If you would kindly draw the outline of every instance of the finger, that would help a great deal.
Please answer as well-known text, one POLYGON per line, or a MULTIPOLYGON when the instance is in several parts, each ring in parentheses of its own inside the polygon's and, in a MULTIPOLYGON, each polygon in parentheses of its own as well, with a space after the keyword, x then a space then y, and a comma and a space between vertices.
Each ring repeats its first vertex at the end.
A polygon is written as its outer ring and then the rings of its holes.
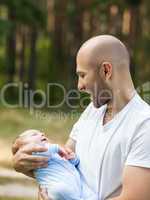
POLYGON ((36 169, 43 168, 47 167, 49 165, 47 163, 39 162, 31 162, 23 161, 25 162, 20 162, 19 168, 17 168, 17 171, 24 173, 29 173, 27 172, 32 171, 36 169))
POLYGON ((43 168, 47 168, 48 166, 47 162, 45 165, 45 163, 41 163, 39 167, 38 165, 36 169, 43 168))
POLYGON ((73 152, 67 155, 67 157, 68 161, 70 159, 74 159, 75 157, 75 153, 73 152))
POLYGON ((19 151, 21 151, 28 154, 32 154, 34 152, 44 152, 48 150, 45 146, 43 146, 33 143, 35 144, 30 144, 24 145, 22 148, 21 147, 19 151))
POLYGON ((23 174, 32 178, 35 178, 34 173, 34 171, 32 169, 31 171, 25 172, 23 174))
POLYGON ((48 164, 46 163, 41 163, 43 162, 39 163, 33 163, 31 164, 31 168, 35 170, 35 169, 44 168, 48 167, 48 164))
POLYGON ((69 155, 65 158, 68 160, 73 159, 76 157, 69 155))
POLYGON ((64 155, 68 155, 68 153, 69 152, 65 151, 65 149, 61 148, 59 152, 59 154, 64 155))
POLYGON ((70 148, 66 147, 65 149, 69 154, 73 152, 70 148))
POLYGON ((24 162, 22 165, 25 169, 29 171, 30 170, 35 170, 36 169, 48 167, 48 163, 40 162, 30 162, 32 163, 28 162, 24 162))
POLYGON ((43 200, 49 200, 48 195, 47 189, 45 188, 41 188, 40 190, 40 194, 43 200))
POLYGON ((22 161, 34 162, 38 162, 36 163, 41 162, 48 162, 48 160, 49 158, 44 156, 40 156, 32 155, 24 154, 23 159, 22 157, 22 161))

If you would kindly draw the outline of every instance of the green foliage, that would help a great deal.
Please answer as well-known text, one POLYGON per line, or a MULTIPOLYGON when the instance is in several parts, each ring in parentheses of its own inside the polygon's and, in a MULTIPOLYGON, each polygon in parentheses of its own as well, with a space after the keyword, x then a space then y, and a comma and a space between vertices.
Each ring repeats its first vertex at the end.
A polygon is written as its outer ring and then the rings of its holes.
POLYGON ((103 5, 116 4, 117 3, 118 5, 118 0, 94 0, 94 4, 95 6, 98 5, 103 5))
POLYGON ((37 75, 40 76, 43 81, 46 80, 48 80, 48 74, 49 76, 51 66, 49 65, 48 61, 51 53, 50 52, 50 45, 51 47, 49 40, 49 39, 46 35, 42 35, 40 39, 38 40, 37 47, 37 53, 38 63, 37 61, 38 68, 37 66, 38 70, 37 75))
MULTIPOLYGON (((75 71, 75 55, 80 44, 88 38, 95 35, 102 34, 112 34, 117 36, 127 43, 130 50, 130 36, 134 40, 132 46, 132 55, 134 66, 134 75, 135 83, 145 79, 149 79, 150 73, 149 67, 150 61, 149 62, 150 41, 149 19, 150 15, 149 13, 150 5, 149 0, 129 0, 125 1, 113 0, 93 0, 86 4, 86 1, 81 1, 71 0, 67 1, 67 10, 65 13, 61 4, 63 2, 54 0, 55 7, 50 13, 51 18, 47 21, 51 21, 53 25, 48 33, 46 29, 47 14, 47 10, 41 6, 41 2, 47 1, 45 0, 2 0, 0 4, 6 7, 6 11, 15 11, 14 19, 0 19, 0 74, 1 72, 0 81, 0 87, 6 80, 7 75, 6 68, 6 56, 7 34, 12 35, 11 30, 15 24, 15 33, 20 37, 22 33, 16 32, 22 28, 25 29, 25 35, 26 39, 25 43, 24 74, 24 81, 28 81, 28 73, 31 45, 30 30, 35 28, 37 30, 38 38, 36 42, 36 54, 37 52, 36 61, 36 85, 38 89, 42 89, 45 91, 45 87, 48 82, 54 82, 61 83, 68 88, 74 87, 75 83, 75 78, 73 74, 75 71), (134 31, 137 27, 135 23, 140 14, 140 33, 137 40, 137 34, 131 36, 132 33, 122 33, 124 14, 125 11, 134 11, 133 6, 136 6, 135 9, 139 7, 139 15, 135 16, 136 12, 132 17, 135 19, 131 22, 134 31), (115 5, 113 10, 111 10, 111 5, 115 5), (58 44, 62 40, 63 41, 61 45, 58 44)), ((20 50, 18 50, 22 45, 22 41, 17 39, 17 54, 15 58, 16 64, 14 81, 18 81, 19 79, 18 73, 20 65, 20 50)), ((53 98, 54 103, 61 98, 62 94, 58 91, 54 90, 52 100, 53 98)), ((13 95, 12 100, 15 101, 15 95, 13 95)), ((11 63, 11 59, 7 59, 8 62, 11 63)))
POLYGON ((126 0, 127 3, 132 6, 137 6, 143 1, 141 0, 126 0))
POLYGON ((45 27, 46 23, 46 12, 43 11, 38 4, 37 2, 35 5, 35 2, 30 0, 6 0, 4 5, 8 7, 8 10, 14 10, 15 12, 15 18, 16 22, 21 23, 28 25, 36 26, 45 27))
POLYGON ((1 19, 0 20, 0 37, 1 35, 0 39, 3 38, 4 35, 8 33, 11 26, 11 22, 7 20, 1 19))

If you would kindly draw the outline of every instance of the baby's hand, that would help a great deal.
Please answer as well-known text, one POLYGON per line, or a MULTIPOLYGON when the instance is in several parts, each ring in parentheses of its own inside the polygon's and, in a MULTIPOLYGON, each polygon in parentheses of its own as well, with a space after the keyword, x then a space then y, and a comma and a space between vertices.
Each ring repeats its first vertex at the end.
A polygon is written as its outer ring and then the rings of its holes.
POLYGON ((64 147, 60 147, 59 154, 60 156, 68 160, 75 158, 75 153, 70 149, 65 147, 64 149, 64 147))

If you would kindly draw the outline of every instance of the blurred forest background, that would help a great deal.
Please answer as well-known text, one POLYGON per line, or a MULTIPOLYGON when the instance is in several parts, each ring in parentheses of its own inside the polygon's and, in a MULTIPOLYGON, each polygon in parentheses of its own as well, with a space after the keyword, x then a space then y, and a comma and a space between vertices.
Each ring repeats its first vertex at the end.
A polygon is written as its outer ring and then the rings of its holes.
MULTIPOLYGON (((148 100, 150 104, 150 61, 149 57, 150 47, 150 1, 148 0, 49 0, 0 0, 0 90, 8 83, 23 83, 23 90, 35 91, 39 89, 45 92, 47 83, 58 83, 63 85, 68 92, 71 89, 76 89, 77 78, 75 72, 75 59, 78 49, 82 43, 91 37, 101 34, 111 34, 117 37, 125 43, 129 50, 131 57, 131 71, 134 83, 143 97, 144 92, 148 92, 148 100)), ((0 158, 0 200, 14 199, 25 200, 34 198, 36 194, 36 186, 30 181, 23 176, 16 173, 11 170, 11 145, 13 140, 19 133, 28 128, 36 128, 44 130, 51 137, 56 141, 61 143, 65 141, 70 131, 73 124, 79 116, 76 115, 72 118, 68 115, 59 116, 52 113, 45 115, 46 109, 37 115, 43 115, 43 119, 30 114, 27 109, 14 109, 6 108, 0 100, 0 144, 2 151, 0 158)), ((57 88, 53 88, 51 95, 47 100, 52 103, 59 102, 62 98, 62 92, 57 88)), ((7 100, 13 104, 18 101, 18 91, 14 88, 10 88, 7 92, 7 100)), ((34 101, 40 102, 42 98, 37 94, 34 101)), ((63 113, 69 108, 62 106, 63 113)))
MULTIPOLYGON (((68 90, 76 87, 75 62, 75 57, 78 49, 84 41, 95 35, 104 34, 111 34, 116 36, 126 44, 130 52, 131 58, 131 70, 135 85, 138 86, 142 83, 148 81, 150 76, 150 71, 149 67, 150 63, 149 57, 150 45, 150 28, 149 24, 150 16, 150 4, 149 0, 69 0, 0 0, 0 87, 7 83, 17 82, 28 83, 28 89, 32 90, 41 89, 45 91, 47 83, 60 83, 68 90)), ((62 95, 58 88, 55 88, 50 97, 50 101, 53 102, 57 101, 62 95)), ((7 95, 13 101, 17 96, 16 92, 11 88, 7 95)), ((38 101, 38 93, 36 98, 38 101)))

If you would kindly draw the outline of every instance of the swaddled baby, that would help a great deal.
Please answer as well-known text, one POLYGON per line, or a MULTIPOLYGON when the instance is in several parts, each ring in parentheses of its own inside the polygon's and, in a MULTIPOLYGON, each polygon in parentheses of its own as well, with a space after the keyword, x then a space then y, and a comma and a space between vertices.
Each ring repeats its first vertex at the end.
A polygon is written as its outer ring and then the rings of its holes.
POLYGON ((56 200, 96 200, 98 199, 96 194, 90 189, 84 180, 78 169, 79 160, 75 153, 70 150, 68 150, 64 148, 57 144, 52 144, 45 135, 41 132, 37 130, 27 130, 19 136, 21 140, 20 146, 19 148, 24 145, 29 143, 33 143, 43 145, 47 147, 47 151, 46 152, 32 153, 34 155, 45 156, 49 158, 48 162, 48 166, 49 167, 36 169, 34 172, 36 179, 41 189, 41 193, 43 193, 44 199, 45 200, 49 199, 56 200))

